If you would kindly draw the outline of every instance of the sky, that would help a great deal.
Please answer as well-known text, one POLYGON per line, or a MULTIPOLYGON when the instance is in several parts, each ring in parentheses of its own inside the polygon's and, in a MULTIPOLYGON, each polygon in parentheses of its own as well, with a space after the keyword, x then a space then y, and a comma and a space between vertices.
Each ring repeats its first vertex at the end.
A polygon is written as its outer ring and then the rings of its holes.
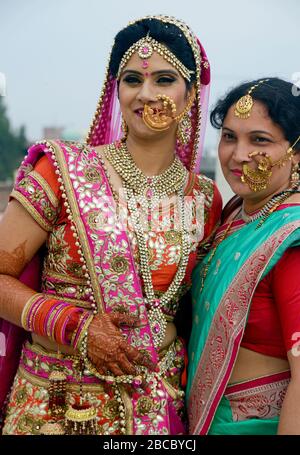
MULTIPOLYGON (((206 51, 211 65, 212 75, 210 107, 231 87, 243 81, 269 76, 277 76, 289 80, 300 80, 299 26, 300 14, 300 0, 210 0, 153 0, 149 1, 135 0, 0 0, 0 84, 4 74, 6 82, 5 102, 10 120, 15 129, 25 125, 29 141, 42 140, 43 127, 64 127, 68 131, 86 131, 93 116, 101 89, 108 56, 115 34, 130 21, 148 14, 167 14, 185 20, 199 37, 206 51)), ((206 142, 207 147, 216 148, 218 133, 208 126, 206 142)))

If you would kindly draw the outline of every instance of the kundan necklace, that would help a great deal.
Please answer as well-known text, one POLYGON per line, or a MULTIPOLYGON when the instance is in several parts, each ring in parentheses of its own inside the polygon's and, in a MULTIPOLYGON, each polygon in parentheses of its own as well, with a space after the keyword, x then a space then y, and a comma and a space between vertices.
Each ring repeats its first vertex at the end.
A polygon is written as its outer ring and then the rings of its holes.
POLYGON ((128 187, 134 190, 136 195, 145 195, 150 198, 155 197, 162 198, 173 193, 176 193, 182 186, 187 175, 187 171, 177 156, 175 158, 171 165, 161 174, 149 177, 144 174, 137 166, 127 148, 125 140, 115 144, 111 144, 107 146, 104 153, 106 157, 114 167, 116 171, 121 177, 128 187))
POLYGON ((175 158, 172 164, 166 171, 159 175, 151 177, 145 176, 139 168, 135 164, 126 146, 125 142, 121 142, 121 145, 111 144, 107 146, 104 153, 106 157, 119 175, 123 178, 124 191, 134 230, 135 230, 140 259, 140 268, 147 302, 151 308, 148 312, 148 317, 153 339, 154 346, 157 348, 161 345, 165 337, 167 322, 162 310, 174 297, 178 291, 186 272, 190 249, 190 241, 186 225, 184 205, 184 189, 187 171, 178 158, 175 158), (173 193, 177 193, 178 208, 181 224, 181 255, 177 271, 174 278, 166 292, 160 298, 156 298, 152 280, 148 248, 144 233, 144 227, 141 221, 140 205, 138 200, 138 196, 146 196, 148 209, 152 207, 152 202, 154 197, 161 199, 173 193))

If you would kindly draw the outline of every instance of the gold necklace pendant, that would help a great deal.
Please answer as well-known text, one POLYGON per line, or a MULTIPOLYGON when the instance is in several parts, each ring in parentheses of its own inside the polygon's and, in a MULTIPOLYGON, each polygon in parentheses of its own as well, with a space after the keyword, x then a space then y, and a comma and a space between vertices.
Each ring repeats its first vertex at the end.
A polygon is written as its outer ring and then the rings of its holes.
POLYGON ((119 144, 111 144, 106 147, 104 152, 105 156, 120 176, 126 185, 133 189, 136 195, 146 197, 146 199, 151 192, 150 198, 154 198, 161 199, 171 194, 175 193, 184 185, 188 172, 181 162, 178 157, 175 156, 171 165, 161 174, 150 177, 145 175, 136 165, 128 150, 125 142, 124 141, 119 144))
POLYGON ((159 306, 155 307, 152 307, 148 313, 148 318, 151 331, 155 348, 157 348, 161 345, 164 340, 166 331, 167 323, 166 319, 164 315, 164 314, 159 306))

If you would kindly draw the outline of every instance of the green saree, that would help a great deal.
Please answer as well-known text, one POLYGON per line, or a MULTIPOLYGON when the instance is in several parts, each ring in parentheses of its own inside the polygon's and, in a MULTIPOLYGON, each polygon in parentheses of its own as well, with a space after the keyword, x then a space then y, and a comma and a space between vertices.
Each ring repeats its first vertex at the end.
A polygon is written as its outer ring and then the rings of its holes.
MULTIPOLYGON (((300 206, 288 206, 271 214, 257 230, 260 219, 245 225, 242 221, 233 222, 227 236, 218 246, 210 263, 208 272, 201 291, 203 270, 209 259, 210 254, 194 269, 192 290, 193 304, 193 325, 189 347, 189 363, 187 393, 187 403, 189 418, 190 434, 276 434, 280 410, 279 396, 282 402, 289 379, 289 372, 262 378, 240 384, 228 385, 244 331, 252 297, 257 286, 282 256, 286 249, 300 245, 300 206), (258 404, 265 403, 271 398, 278 397, 276 404, 268 402, 269 412, 262 412, 258 404), (252 402, 252 412, 245 412, 245 402, 252 402), (257 403, 256 413, 253 411, 255 399, 257 403)), ((224 224, 216 235, 222 235, 228 225, 224 224)))

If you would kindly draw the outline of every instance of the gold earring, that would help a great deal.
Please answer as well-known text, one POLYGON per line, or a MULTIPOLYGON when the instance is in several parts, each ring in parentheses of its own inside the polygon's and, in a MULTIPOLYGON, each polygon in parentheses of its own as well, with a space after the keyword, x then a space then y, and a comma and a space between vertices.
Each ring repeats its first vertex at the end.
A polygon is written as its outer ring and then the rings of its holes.
POLYGON ((299 168, 299 163, 295 163, 292 168, 291 173, 291 184, 292 188, 298 188, 299 186, 300 181, 299 168))
POLYGON ((192 124, 191 119, 189 113, 194 101, 194 97, 195 96, 191 95, 188 100, 187 104, 183 112, 176 117, 175 118, 176 122, 178 123, 177 134, 178 141, 183 145, 187 145, 190 142, 192 133, 192 124))
POLYGON ((126 140, 128 136, 128 126, 124 118, 123 117, 121 127, 123 135, 123 139, 125 139, 126 140))
POLYGON ((190 142, 192 133, 192 123, 189 114, 187 114, 189 113, 185 114, 183 118, 179 121, 177 131, 177 138, 179 142, 183 145, 187 145, 190 142))

